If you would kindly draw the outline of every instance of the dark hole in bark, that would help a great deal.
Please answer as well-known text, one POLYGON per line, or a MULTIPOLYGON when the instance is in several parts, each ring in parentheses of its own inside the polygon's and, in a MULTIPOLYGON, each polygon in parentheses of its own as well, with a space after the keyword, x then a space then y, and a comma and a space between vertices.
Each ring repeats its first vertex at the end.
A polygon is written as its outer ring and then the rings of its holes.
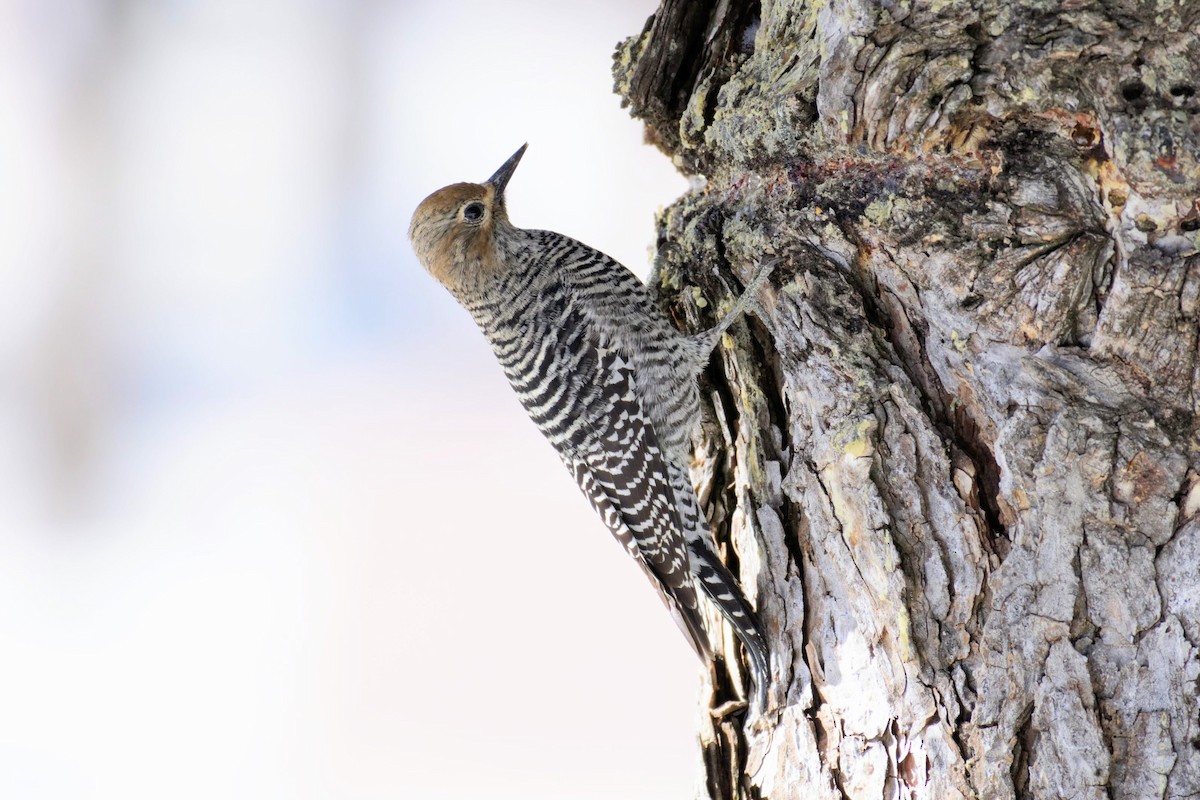
POLYGON ((1123 98, 1127 101, 1134 101, 1142 97, 1146 90, 1145 84, 1139 80, 1127 81, 1121 85, 1121 93, 1123 98))
POLYGON ((1192 86, 1184 84, 1179 84, 1170 88, 1170 95, 1177 97, 1190 98, 1195 94, 1195 90, 1192 86))

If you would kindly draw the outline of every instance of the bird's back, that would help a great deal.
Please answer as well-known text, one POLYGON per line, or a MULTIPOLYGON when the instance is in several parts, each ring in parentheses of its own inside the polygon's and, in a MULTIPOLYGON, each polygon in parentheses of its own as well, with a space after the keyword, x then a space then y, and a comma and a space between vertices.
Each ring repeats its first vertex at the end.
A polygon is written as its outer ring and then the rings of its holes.
MULTIPOLYGON (((581 344, 586 340, 605 349, 614 349, 630 367, 641 404, 659 434, 662 446, 677 463, 686 463, 689 446, 688 435, 699 416, 699 398, 695 380, 698 369, 694 343, 671 325, 640 280, 619 262, 571 238, 551 231, 520 231, 503 244, 506 258, 522 266, 504 274, 486 300, 465 303, 487 338, 519 396, 531 380, 550 378, 535 371, 550 365, 545 357, 555 342, 569 343, 570 368, 576 376, 589 373, 581 344)), ((574 391, 579 402, 597 393, 579 381, 574 391)))

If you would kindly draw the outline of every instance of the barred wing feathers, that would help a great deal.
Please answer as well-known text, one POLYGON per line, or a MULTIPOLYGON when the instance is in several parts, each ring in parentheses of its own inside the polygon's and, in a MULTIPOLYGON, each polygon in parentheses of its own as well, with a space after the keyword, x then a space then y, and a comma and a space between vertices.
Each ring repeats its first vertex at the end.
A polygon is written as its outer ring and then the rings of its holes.
POLYGON ((598 329, 561 286, 547 287, 537 303, 540 313, 524 322, 510 339, 492 338, 493 347, 518 397, 535 424, 554 447, 609 530, 643 568, 697 651, 706 657, 710 652, 688 560, 688 549, 670 469, 650 419, 638 397, 633 366, 606 335, 598 329))

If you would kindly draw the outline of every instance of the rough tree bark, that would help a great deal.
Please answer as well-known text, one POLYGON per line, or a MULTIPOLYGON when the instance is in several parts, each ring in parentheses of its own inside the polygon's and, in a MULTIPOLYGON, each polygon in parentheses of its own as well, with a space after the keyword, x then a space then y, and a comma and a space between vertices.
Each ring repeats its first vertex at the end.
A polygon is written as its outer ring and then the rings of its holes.
MULTIPOLYGON (((1174 0, 918 2, 666 0, 641 33, 619 46, 614 67, 618 93, 697 188, 661 214, 658 284, 664 302, 685 328, 707 325, 767 253, 783 259, 762 315, 724 342, 711 370, 712 424, 698 443, 696 471, 716 531, 733 533, 724 548, 772 636, 775 679, 769 713, 754 725, 738 714, 716 714, 701 733, 707 794, 711 798, 1194 798, 1200 795, 1200 358, 1200 37, 1200 4, 1174 0)), ((716 709, 738 695, 743 671, 732 658, 715 668, 705 701, 716 709)))

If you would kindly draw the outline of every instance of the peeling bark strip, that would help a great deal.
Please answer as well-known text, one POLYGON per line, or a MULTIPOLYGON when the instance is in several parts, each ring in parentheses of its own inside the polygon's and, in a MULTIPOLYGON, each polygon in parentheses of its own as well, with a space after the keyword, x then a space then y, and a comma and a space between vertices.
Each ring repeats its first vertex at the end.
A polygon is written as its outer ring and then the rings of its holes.
MULTIPOLYGON (((706 182, 660 216, 659 295, 685 328, 713 318, 766 252, 784 257, 768 309, 725 343, 711 373, 712 416, 698 443, 696 475, 715 530, 733 532, 723 547, 773 639, 773 709, 753 727, 739 716, 718 716, 701 732, 707 796, 714 798, 1196 798, 1200 792, 1200 42, 1200 3, 895 3, 666 0, 642 32, 617 48, 616 89, 675 163, 706 182)), ((711 708, 735 698, 743 675, 732 653, 712 678, 711 708)))

